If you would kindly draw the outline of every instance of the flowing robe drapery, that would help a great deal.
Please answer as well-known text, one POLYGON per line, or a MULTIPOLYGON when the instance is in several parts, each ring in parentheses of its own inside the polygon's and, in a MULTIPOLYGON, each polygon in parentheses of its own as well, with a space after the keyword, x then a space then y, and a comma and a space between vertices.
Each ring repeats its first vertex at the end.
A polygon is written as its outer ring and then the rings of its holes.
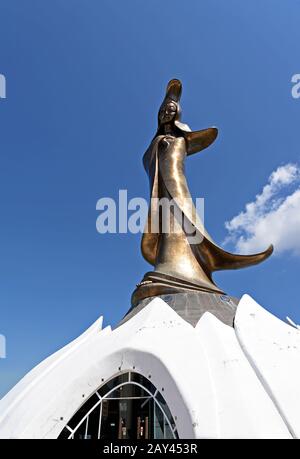
POLYGON ((185 176, 184 165, 187 154, 186 138, 166 135, 160 135, 154 138, 143 158, 144 166, 149 177, 150 185, 150 197, 155 199, 151 199, 149 209, 147 224, 142 239, 142 253, 145 259, 155 267, 155 271, 162 272, 177 277, 197 282, 197 269, 194 264, 198 264, 199 272, 198 281, 200 285, 206 284, 213 287, 212 272, 227 269, 237 269, 257 264, 267 258, 272 252, 272 245, 264 252, 251 255, 237 255, 225 251, 216 244, 205 229, 203 223, 197 213, 195 207, 191 204, 192 200, 185 176), (184 230, 177 235, 171 238, 161 232, 151 232, 152 218, 158 218, 158 201, 162 198, 174 199, 179 210, 194 229, 197 235, 193 240, 200 241, 195 243, 190 242, 191 238, 186 235, 184 230), (185 273, 184 267, 189 263, 193 272, 192 280, 189 273, 185 273), (180 263, 180 253, 178 253, 178 245, 182 247, 183 264, 180 263), (164 246, 167 240, 168 244, 168 251, 164 246))

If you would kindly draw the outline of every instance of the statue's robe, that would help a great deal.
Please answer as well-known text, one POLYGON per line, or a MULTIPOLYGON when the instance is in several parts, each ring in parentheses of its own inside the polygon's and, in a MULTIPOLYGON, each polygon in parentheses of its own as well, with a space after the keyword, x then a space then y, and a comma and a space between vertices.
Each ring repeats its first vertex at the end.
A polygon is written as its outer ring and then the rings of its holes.
MULTIPOLYGON (((175 200, 179 209, 197 234, 198 243, 190 243, 192 255, 199 265, 205 274, 204 284, 214 286, 212 279, 212 273, 219 270, 243 268, 257 264, 269 257, 274 249, 271 245, 266 251, 251 255, 237 255, 225 251, 215 243, 206 230, 192 203, 192 199, 187 184, 184 171, 184 164, 186 156, 206 147, 205 143, 210 130, 214 127, 204 131, 196 131, 195 135, 203 132, 203 145, 199 149, 199 134, 197 141, 192 132, 186 133, 182 136, 176 137, 165 135, 159 135, 154 138, 143 158, 144 166, 149 177, 150 184, 151 198, 160 198, 167 197, 175 200)), ((160 261, 161 241, 163 236, 160 232, 156 233, 151 232, 152 218, 157 218, 158 206, 158 201, 151 199, 149 208, 148 219, 142 239, 141 247, 144 258, 156 269, 160 261)), ((189 238, 183 233, 179 236, 185 239, 184 244, 189 243, 189 238)), ((173 271, 169 274, 174 276, 174 267, 173 271)), ((174 277, 182 277, 180 273, 174 277)), ((203 284, 203 279, 198 282, 203 284)))

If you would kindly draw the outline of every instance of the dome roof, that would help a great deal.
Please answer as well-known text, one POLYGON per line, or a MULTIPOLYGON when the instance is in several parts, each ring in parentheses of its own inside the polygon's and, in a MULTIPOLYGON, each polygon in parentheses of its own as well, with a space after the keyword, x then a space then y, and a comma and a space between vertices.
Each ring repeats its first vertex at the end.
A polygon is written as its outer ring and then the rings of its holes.
POLYGON ((257 304, 250 296, 244 295, 238 305, 233 328, 225 324, 210 312, 204 312, 195 327, 187 322, 160 298, 155 298, 126 322, 114 330, 109 327, 102 329, 102 317, 98 320, 82 335, 69 344, 46 359, 24 377, 0 402, 0 438, 57 438, 77 410, 104 384, 114 376, 133 371, 151 380, 152 384, 162 393, 175 421, 179 438, 300 438, 300 413, 295 401, 300 399, 300 331, 282 322, 257 304))

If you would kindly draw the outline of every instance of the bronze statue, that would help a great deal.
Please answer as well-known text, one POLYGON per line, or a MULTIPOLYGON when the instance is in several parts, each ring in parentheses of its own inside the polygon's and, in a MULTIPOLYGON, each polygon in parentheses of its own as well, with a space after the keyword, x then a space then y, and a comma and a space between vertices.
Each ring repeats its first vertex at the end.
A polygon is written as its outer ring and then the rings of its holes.
POLYGON ((215 243, 205 229, 193 205, 189 205, 191 198, 184 172, 184 164, 186 157, 204 149, 213 143, 217 136, 218 131, 214 127, 198 131, 191 131, 187 125, 180 122, 181 109, 179 103, 182 90, 181 81, 174 79, 168 83, 165 97, 158 114, 158 127, 157 132, 143 158, 144 166, 150 180, 151 199, 146 227, 142 239, 141 248, 144 258, 154 267, 154 271, 146 273, 142 281, 133 292, 132 299, 133 307, 142 299, 153 296, 190 291, 203 291, 224 294, 213 281, 212 275, 214 271, 247 267, 261 262, 270 256, 273 250, 272 244, 266 251, 252 255, 239 255, 226 252, 215 243), (166 232, 162 230, 164 223, 158 203, 161 199, 176 201, 176 206, 171 209, 172 218, 177 224, 177 230, 166 232), (159 222, 158 231, 154 232, 151 227, 155 217, 159 222), (185 226, 189 226, 188 232, 185 226))

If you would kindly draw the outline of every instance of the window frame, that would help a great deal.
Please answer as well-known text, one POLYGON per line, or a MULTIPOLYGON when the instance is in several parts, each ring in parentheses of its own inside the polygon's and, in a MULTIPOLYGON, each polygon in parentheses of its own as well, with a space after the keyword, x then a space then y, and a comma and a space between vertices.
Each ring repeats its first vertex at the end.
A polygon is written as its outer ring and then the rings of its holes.
POLYGON ((122 398, 115 397, 111 398, 109 396, 111 393, 124 386, 129 385, 134 385, 142 389, 149 396, 133 397, 124 397, 124 400, 137 399, 145 399, 147 402, 153 399, 154 405, 154 409, 159 408, 163 415, 164 421, 164 439, 165 437, 165 422, 166 420, 173 439, 178 438, 177 427, 173 416, 167 404, 168 409, 171 416, 170 420, 168 415, 157 398, 158 394, 164 401, 164 398, 157 388, 153 384, 151 381, 141 374, 134 371, 124 371, 113 376, 102 384, 85 402, 86 404, 92 396, 97 395, 99 399, 84 415, 79 421, 73 429, 68 424, 80 409, 84 408, 84 404, 75 412, 68 422, 63 430, 67 429, 70 433, 67 439, 74 439, 74 436, 85 421, 86 423, 84 439, 87 439, 89 418, 90 414, 100 405, 98 432, 98 439, 102 438, 101 437, 102 413, 102 404, 103 400, 121 400, 122 398), (120 383, 113 387, 102 396, 99 393, 102 387, 114 379, 127 374, 128 376, 127 380, 120 383), (132 380, 132 374, 138 375, 141 379, 150 382, 155 390, 153 393, 141 383, 132 380), (171 427, 173 423, 174 427, 171 427))

